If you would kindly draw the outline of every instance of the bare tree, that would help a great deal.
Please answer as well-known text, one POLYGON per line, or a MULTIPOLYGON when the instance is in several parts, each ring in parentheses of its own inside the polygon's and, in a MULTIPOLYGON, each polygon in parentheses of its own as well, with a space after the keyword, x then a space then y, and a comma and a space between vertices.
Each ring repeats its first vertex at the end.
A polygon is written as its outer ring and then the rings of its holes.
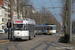
POLYGON ((30 0, 22 0, 25 5, 28 5, 30 2, 30 0))
MULTIPOLYGON (((68 0, 61 0, 61 3, 62 3, 62 10, 61 10, 61 14, 60 14, 62 18, 62 21, 63 21, 63 25, 65 25, 66 27, 65 29, 66 29, 66 34, 69 31, 67 30, 68 29, 68 0)), ((75 3, 73 2, 73 3, 75 3)), ((74 0, 73 0, 74 1, 74 0)), ((72 5, 73 5, 73 4, 72 5)))

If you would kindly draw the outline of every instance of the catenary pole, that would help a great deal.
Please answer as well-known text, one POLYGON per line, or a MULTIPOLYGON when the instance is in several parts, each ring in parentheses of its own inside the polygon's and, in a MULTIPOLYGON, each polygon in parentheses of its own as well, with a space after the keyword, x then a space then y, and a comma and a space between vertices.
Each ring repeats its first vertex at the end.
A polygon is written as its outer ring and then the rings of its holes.
POLYGON ((69 41, 71 44, 72 40, 72 0, 68 0, 68 32, 70 35, 69 41))

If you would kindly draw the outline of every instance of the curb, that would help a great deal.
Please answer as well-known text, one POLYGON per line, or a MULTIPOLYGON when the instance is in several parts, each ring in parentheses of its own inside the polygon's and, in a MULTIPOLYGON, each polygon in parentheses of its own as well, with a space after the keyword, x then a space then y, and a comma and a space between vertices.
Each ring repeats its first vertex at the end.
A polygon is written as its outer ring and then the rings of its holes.
POLYGON ((9 40, 0 40, 0 44, 9 43, 11 41, 9 40))

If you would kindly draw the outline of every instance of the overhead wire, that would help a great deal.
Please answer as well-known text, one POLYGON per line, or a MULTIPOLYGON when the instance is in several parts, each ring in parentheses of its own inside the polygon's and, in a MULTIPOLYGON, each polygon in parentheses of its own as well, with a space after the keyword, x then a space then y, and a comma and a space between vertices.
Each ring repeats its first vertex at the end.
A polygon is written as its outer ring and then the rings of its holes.
POLYGON ((41 4, 36 0, 36 1, 41 7, 41 4))
MULTIPOLYGON (((52 0, 50 0, 50 1, 52 5, 52 7, 48 7, 45 9, 48 9, 53 8, 54 10, 54 12, 57 18, 59 19, 59 18, 56 13, 55 8, 63 8, 61 7, 54 7, 52 3, 52 0)), ((36 1, 42 8, 42 5, 36 0, 36 1)), ((33 8, 36 9, 42 9, 40 8, 33 8)), ((46 2, 44 3, 45 5, 46 3, 46 2)), ((47 2, 47 3, 48 3, 49 2, 47 2)))
MULTIPOLYGON (((53 7, 52 0, 50 0, 50 1, 54 10, 54 12, 57 18, 60 20, 56 13, 55 8, 56 7, 53 7)), ((61 6, 61 8, 62 8, 62 7, 61 6)))
MULTIPOLYGON (((38 5, 42 6, 37 0, 35 1, 39 4, 36 6, 40 6, 38 5)), ((49 1, 48 1, 46 2, 42 3, 45 4, 49 3, 49 1)), ((41 8, 40 7, 40 9, 41 9, 41 8)))
MULTIPOLYGON (((52 9, 57 8, 63 8, 61 7, 48 7, 45 9, 47 9, 54 8, 52 9)), ((34 8, 37 9, 42 9, 40 8, 34 8)))
MULTIPOLYGON (((61 7, 48 7, 45 9, 47 9, 54 8, 52 9, 57 8, 63 8, 61 7)), ((42 5, 36 0, 36 1, 38 4, 39 5, 42 7, 42 5)), ((50 0, 49 1, 44 3, 45 4, 49 2, 50 0)), ((42 9, 40 8, 34 8, 37 9, 42 9)))

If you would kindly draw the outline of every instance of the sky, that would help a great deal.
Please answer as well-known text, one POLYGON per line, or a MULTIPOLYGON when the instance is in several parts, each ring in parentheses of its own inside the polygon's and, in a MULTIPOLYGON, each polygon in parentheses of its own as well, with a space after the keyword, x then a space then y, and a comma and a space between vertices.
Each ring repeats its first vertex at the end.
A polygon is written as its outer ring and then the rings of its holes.
MULTIPOLYGON (((33 4, 34 8, 41 8, 43 6, 47 7, 45 8, 50 7, 62 7, 62 5, 60 1, 62 0, 31 0, 31 1, 33 4)), ((54 8, 56 9, 50 8, 50 10, 49 8, 50 12, 52 12, 52 13, 56 18, 59 22, 62 22, 61 16, 59 15, 61 12, 61 8, 54 8)), ((75 17, 74 18, 75 14, 75 13, 72 14, 72 18, 74 21, 75 17)), ((38 11, 41 9, 34 9, 38 11)))

